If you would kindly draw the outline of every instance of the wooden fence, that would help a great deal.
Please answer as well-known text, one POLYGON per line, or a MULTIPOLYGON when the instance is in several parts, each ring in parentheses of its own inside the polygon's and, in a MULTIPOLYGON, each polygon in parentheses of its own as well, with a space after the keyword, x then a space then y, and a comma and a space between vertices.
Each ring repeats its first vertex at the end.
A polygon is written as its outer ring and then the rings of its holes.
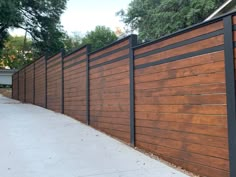
POLYGON ((28 103, 32 103, 70 116, 97 129, 156 155, 165 160, 201 176, 214 177, 236 177, 236 117, 235 74, 236 18, 233 13, 199 24, 149 43, 137 45, 137 36, 131 35, 110 45, 91 53, 87 45, 68 54, 61 52, 51 57, 41 57, 33 63, 25 67, 13 75, 13 98, 28 103))
POLYGON ((86 46, 80 49, 73 52, 64 57, 64 70, 63 68, 64 74, 64 113, 67 115, 71 116, 80 121, 84 123, 88 122, 87 121, 86 111, 87 111, 86 107, 87 83, 87 60, 88 60, 87 55, 89 48, 86 46))
POLYGON ((34 82, 35 92, 37 94, 34 94, 34 104, 38 105, 42 107, 46 107, 46 62, 45 57, 40 57, 36 62, 35 60, 34 66, 35 70, 34 72, 35 78, 34 82))

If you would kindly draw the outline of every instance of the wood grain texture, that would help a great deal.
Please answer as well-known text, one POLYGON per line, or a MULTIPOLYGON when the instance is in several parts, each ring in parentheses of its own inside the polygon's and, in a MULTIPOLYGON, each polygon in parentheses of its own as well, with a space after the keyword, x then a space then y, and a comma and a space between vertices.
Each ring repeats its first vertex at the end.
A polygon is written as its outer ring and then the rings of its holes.
POLYGON ((23 69, 19 71, 19 101, 24 102, 25 102, 25 70, 23 69))
POLYGON ((87 52, 87 48, 81 48, 83 49, 79 50, 71 55, 65 57, 64 60, 64 113, 84 123, 88 122, 87 121, 86 114, 86 74, 87 52), (69 65, 73 65, 71 67, 67 69, 66 67, 71 66, 69 65))
POLYGON ((145 52, 151 51, 155 49, 161 48, 179 42, 189 39, 206 34, 207 33, 213 32, 218 30, 223 29, 223 22, 221 21, 216 23, 215 23, 208 25, 207 25, 204 27, 198 28, 182 34, 180 35, 175 36, 170 38, 166 40, 160 41, 157 46, 155 43, 141 48, 137 50, 135 50, 135 55, 137 55, 141 54, 145 52))
MULTIPOLYGON (((209 53, 184 59, 143 68, 135 70, 135 107, 136 145, 141 148, 153 153, 170 162, 180 166, 201 176, 214 177, 229 177, 229 163, 228 140, 225 77, 224 51, 218 51, 213 53, 209 53)), ((189 44, 144 56, 135 60, 135 65, 145 64, 188 53, 223 44, 223 34, 213 37, 189 44)), ((221 21, 207 26, 203 27, 169 39, 146 46, 142 48, 135 49, 135 55, 139 55, 143 53, 150 52, 159 48, 201 35, 218 30, 223 28, 221 21)))
MULTIPOLYGON (((228 134, 226 90, 224 45, 223 22, 219 21, 200 26, 138 47, 134 47, 134 63, 135 123, 135 143, 137 147, 152 153, 169 162, 201 176, 212 177, 229 177, 229 167, 228 134)), ((62 73, 64 77, 64 113, 82 122, 87 123, 87 91, 89 91, 89 105, 90 125, 95 128, 130 144, 130 60, 129 56, 130 48, 129 39, 126 38, 95 52, 91 53, 87 56, 87 47, 80 48, 64 58, 64 70, 62 70, 61 53, 57 54, 47 60, 47 83, 45 80, 45 68, 44 57, 35 62, 35 105, 45 106, 45 95, 47 92, 48 109, 61 113, 62 87, 62 73), (87 57, 89 57, 89 90, 87 90, 87 57), (47 90, 45 90, 45 84, 47 84, 47 90)), ((20 101, 32 102, 32 69, 30 65, 13 76, 13 98, 17 98, 18 94, 20 101), (20 93, 15 92, 16 88, 20 93)), ((233 22, 236 26, 236 17, 233 17, 233 22)), ((236 34, 234 30, 234 42, 236 42, 236 34)), ((236 54, 236 48, 233 53, 236 54)))
POLYGON ((98 52, 96 52, 91 55, 90 54, 90 58, 91 60, 95 58, 96 57, 100 57, 100 56, 105 54, 109 52, 111 52, 125 46, 129 44, 129 42, 130 41, 126 40, 122 42, 121 42, 109 47, 109 48, 106 49, 98 52))
POLYGON ((179 56, 188 53, 202 50, 208 48, 214 47, 217 46, 222 45, 224 41, 224 37, 223 35, 219 35, 219 36, 214 37, 200 41, 196 42, 186 45, 169 50, 168 50, 151 55, 149 57, 145 57, 141 58, 135 60, 135 65, 138 65, 155 61, 159 61, 164 59, 176 56, 179 56))
POLYGON ((47 108, 52 110, 56 112, 61 112, 62 104, 62 64, 61 54, 59 54, 48 60, 46 62, 50 64, 47 64, 47 108), (50 60, 53 60, 51 63, 50 60), (58 63, 60 64, 57 64, 58 63))
POLYGON ((33 101, 34 97, 33 99, 34 95, 34 64, 32 64, 30 65, 25 68, 25 72, 26 84, 25 83, 26 88, 24 89, 26 89, 26 93, 25 98, 26 103, 30 103, 33 104, 34 100, 33 101))
POLYGON ((46 89, 45 85, 46 83, 45 77, 46 73, 45 67, 45 58, 43 57, 41 58, 35 62, 35 93, 35 104, 42 107, 45 107, 46 102, 45 98, 46 92, 45 88, 46 89))
POLYGON ((16 100, 20 99, 18 98, 19 92, 19 87, 18 89, 19 83, 19 79, 18 81, 19 77, 19 73, 17 72, 18 73, 14 73, 12 77, 12 98, 16 100))
POLYGON ((107 64, 102 63, 107 62, 113 61, 113 60, 128 54, 129 52, 128 48, 129 40, 127 40, 110 47, 109 47, 102 51, 95 53, 90 56, 90 67, 97 66, 99 63, 99 67, 93 68, 90 69, 89 78, 90 76, 90 121, 92 126, 108 134, 118 138, 126 142, 130 141, 129 112, 130 107, 129 98, 129 59, 128 57, 116 62, 114 62, 107 64))

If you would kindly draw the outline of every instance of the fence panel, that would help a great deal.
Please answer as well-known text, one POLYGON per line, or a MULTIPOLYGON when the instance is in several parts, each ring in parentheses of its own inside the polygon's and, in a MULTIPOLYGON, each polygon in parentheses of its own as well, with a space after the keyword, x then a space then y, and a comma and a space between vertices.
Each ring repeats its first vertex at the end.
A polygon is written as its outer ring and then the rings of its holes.
POLYGON ((62 58, 61 53, 58 54, 52 57, 47 60, 47 108, 57 112, 62 112, 62 58))
POLYGON ((19 77, 19 73, 17 72, 13 74, 12 79, 13 83, 12 81, 12 98, 18 100, 19 98, 19 92, 18 94, 19 90, 18 86, 19 84, 19 79, 18 81, 19 77))
POLYGON ((23 69, 19 71, 19 99, 21 102, 25 102, 25 69, 23 69))
MULTIPOLYGON (((236 12, 186 29, 152 42, 133 47, 134 39, 129 36, 99 50, 88 54, 88 47, 83 47, 62 58, 62 54, 60 53, 46 60, 42 58, 35 61, 35 104, 42 106, 57 112, 61 112, 73 117, 82 122, 88 122, 92 126, 106 133, 154 154, 176 165, 201 176, 214 177, 236 177, 236 155, 235 151, 236 143, 236 105, 235 91, 236 53, 236 17, 230 18, 236 14, 236 12)), ((13 75, 13 98, 18 99, 23 102, 32 102, 32 72, 33 65, 29 65, 13 75)))
POLYGON ((34 102, 34 64, 31 64, 25 68, 25 88, 26 86, 25 91, 25 101, 26 103, 30 103, 33 104, 34 102))
POLYGON ((206 26, 197 28, 188 32, 142 46, 135 49, 135 105, 136 145, 141 148, 150 151, 166 160, 193 172, 203 176, 214 177, 229 177, 229 164, 226 102, 224 52, 224 45, 223 22, 221 21, 206 26))
POLYGON ((91 54, 89 58, 89 62, 90 94, 90 121, 92 126, 97 128, 109 134, 119 138, 127 142, 130 142, 130 99, 129 88, 130 84, 129 75, 129 38, 125 38, 117 43, 97 52, 91 54))
POLYGON ((87 122, 86 115, 86 75, 87 53, 87 47, 85 46, 74 52, 69 55, 65 56, 64 61, 64 112, 65 114, 73 117, 80 121, 85 123, 87 122))
POLYGON ((46 80, 46 71, 45 67, 46 63, 45 57, 42 57, 36 61, 35 62, 35 104, 42 107, 46 107, 46 86, 45 88, 46 80))

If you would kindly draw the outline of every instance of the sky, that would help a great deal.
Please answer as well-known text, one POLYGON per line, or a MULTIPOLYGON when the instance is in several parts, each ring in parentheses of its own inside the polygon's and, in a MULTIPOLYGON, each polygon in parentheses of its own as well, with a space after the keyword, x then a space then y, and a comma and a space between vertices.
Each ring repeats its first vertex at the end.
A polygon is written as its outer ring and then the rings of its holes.
MULTIPOLYGON (((64 27, 64 30, 68 32, 68 34, 72 34, 74 32, 78 32, 82 34, 82 35, 89 31, 94 30, 97 25, 103 25, 109 27, 114 31, 115 31, 117 27, 123 29, 124 25, 120 20, 120 17, 116 16, 116 12, 117 12, 122 9, 126 10, 128 8, 128 4, 133 0, 69 0, 67 3, 67 8, 64 13, 61 17, 61 23, 64 27)), ((24 31, 20 30, 15 30, 11 32, 11 34, 16 35, 24 35, 24 31)))

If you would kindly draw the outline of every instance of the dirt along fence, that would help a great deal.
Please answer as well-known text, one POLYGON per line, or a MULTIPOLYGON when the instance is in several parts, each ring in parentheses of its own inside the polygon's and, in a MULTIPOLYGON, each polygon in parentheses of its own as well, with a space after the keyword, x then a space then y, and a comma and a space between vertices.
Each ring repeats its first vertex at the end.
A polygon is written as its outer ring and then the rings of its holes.
POLYGON ((215 177, 236 177, 236 121, 235 70, 236 18, 234 12, 191 27, 152 42, 138 45, 136 35, 128 36, 94 52, 90 52, 89 46, 84 46, 68 54, 61 52, 51 57, 41 57, 31 64, 23 68, 13 75, 13 98, 26 103, 32 103, 71 116, 78 120, 141 149, 154 154, 167 161, 183 168, 200 176, 215 177))

